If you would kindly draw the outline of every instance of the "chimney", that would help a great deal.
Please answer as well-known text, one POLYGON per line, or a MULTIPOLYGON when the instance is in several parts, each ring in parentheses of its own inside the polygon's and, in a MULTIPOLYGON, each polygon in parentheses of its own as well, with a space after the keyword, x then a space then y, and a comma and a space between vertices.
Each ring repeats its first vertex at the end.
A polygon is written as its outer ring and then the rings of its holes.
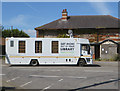
POLYGON ((67 9, 63 9, 62 14, 62 21, 67 21, 67 9))

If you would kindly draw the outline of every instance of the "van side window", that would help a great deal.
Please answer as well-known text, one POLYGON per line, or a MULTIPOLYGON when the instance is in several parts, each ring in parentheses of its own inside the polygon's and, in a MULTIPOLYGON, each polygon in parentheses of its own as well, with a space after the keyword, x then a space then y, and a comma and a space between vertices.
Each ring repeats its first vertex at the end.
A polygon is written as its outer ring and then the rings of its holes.
POLYGON ((58 53, 58 43, 60 42, 56 41, 52 41, 52 53, 58 53))
POLYGON ((42 41, 35 41, 35 53, 42 53, 42 41))
POLYGON ((25 41, 19 41, 19 45, 18 43, 19 46, 18 51, 19 49, 19 53, 25 53, 25 41))
POLYGON ((90 54, 90 45, 86 44, 82 44, 82 50, 89 52, 87 53, 90 54))
POLYGON ((14 47, 14 41, 10 41, 10 47, 14 47))

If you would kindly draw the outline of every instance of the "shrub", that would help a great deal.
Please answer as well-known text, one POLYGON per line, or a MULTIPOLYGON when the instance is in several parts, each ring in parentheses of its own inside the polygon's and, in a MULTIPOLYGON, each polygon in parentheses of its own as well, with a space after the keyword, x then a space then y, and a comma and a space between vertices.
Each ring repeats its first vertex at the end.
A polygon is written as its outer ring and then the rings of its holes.
POLYGON ((66 36, 66 34, 60 34, 56 37, 59 38, 71 38, 68 36, 66 36))
POLYGON ((96 61, 101 61, 101 59, 99 58, 97 59, 94 60, 96 61))
POLYGON ((2 56, 2 60, 5 60, 5 56, 2 56))

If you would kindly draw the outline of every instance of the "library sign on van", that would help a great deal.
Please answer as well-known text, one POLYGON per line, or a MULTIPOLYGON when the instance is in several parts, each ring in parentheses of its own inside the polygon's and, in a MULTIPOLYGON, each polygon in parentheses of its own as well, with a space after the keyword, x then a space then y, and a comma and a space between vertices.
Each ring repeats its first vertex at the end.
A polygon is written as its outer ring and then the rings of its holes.
POLYGON ((74 53, 74 48, 75 44, 74 43, 70 43, 64 42, 60 44, 60 49, 61 53, 74 53))

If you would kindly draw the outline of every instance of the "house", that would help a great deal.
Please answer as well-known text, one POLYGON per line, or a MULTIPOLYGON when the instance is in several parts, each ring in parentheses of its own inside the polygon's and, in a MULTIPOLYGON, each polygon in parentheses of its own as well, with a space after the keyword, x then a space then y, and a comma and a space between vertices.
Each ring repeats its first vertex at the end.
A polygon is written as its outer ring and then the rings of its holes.
POLYGON ((36 32, 36 37, 58 37, 60 35, 69 33, 68 32, 68 30, 72 30, 74 35, 72 36, 79 38, 85 38, 89 39, 94 50, 95 58, 100 58, 101 53, 100 46, 101 42, 108 39, 112 40, 117 43, 120 42, 120 27, 118 25, 119 19, 114 17, 110 15, 92 15, 72 16, 68 16, 68 14, 67 9, 63 9, 62 13, 62 17, 61 18, 44 25, 40 26, 35 28, 36 32))

